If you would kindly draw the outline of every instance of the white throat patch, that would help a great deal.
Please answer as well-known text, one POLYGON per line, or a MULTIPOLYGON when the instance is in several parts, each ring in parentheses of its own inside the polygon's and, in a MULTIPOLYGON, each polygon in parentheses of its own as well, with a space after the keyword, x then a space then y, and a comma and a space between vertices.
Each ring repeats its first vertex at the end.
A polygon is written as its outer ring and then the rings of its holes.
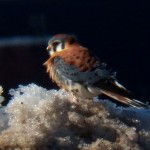
POLYGON ((54 54, 54 50, 52 49, 50 50, 49 51, 49 55, 53 55, 54 54))

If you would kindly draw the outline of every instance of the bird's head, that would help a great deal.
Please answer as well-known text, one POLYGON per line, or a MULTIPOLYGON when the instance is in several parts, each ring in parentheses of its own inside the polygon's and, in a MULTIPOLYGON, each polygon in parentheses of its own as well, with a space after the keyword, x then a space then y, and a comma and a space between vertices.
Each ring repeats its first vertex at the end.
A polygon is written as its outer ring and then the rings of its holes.
POLYGON ((58 34, 54 36, 49 40, 47 48, 47 50, 51 56, 56 52, 59 52, 65 50, 68 45, 72 45, 76 43, 78 43, 76 37, 72 35, 64 34, 58 34))

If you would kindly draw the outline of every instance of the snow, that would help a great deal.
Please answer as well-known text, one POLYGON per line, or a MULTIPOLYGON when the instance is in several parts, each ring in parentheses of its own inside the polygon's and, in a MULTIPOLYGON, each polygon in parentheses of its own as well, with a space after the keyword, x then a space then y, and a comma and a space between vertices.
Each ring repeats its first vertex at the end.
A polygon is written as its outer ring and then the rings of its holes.
POLYGON ((104 150, 111 149, 127 150, 130 149, 142 150, 150 149, 150 109, 139 109, 130 107, 128 108, 118 107, 113 103, 108 100, 99 100, 93 101, 84 99, 79 101, 78 103, 72 103, 72 95, 63 90, 48 90, 35 84, 30 84, 26 86, 19 85, 18 89, 11 89, 10 93, 12 97, 7 106, 5 108, 4 106, 0 108, 0 149, 4 150, 9 149, 23 150, 24 149, 33 150, 38 149, 42 150, 65 149, 78 149, 85 150, 106 149, 104 150))

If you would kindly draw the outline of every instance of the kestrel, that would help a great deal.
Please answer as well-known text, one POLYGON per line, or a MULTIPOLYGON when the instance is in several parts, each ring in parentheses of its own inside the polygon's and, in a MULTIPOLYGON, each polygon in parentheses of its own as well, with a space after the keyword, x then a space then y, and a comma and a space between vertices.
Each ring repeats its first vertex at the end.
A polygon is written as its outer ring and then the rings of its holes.
POLYGON ((87 48, 82 46, 77 40, 75 36, 66 34, 57 34, 50 39, 48 43, 47 51, 49 52, 50 57, 44 64, 47 68, 47 72, 48 72, 51 78, 59 87, 64 89, 72 93, 76 97, 91 99, 94 97, 101 95, 105 95, 122 103, 130 105, 136 107, 140 108, 141 107, 148 107, 147 105, 137 100, 133 99, 133 97, 131 93, 117 81, 116 77, 116 73, 111 71, 106 68, 106 64, 101 62, 98 58, 91 53, 87 48))

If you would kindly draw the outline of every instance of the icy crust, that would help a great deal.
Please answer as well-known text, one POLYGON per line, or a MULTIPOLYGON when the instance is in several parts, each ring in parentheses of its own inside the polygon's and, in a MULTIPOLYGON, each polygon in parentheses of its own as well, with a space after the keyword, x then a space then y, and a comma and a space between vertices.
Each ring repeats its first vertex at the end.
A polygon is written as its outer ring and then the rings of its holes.
POLYGON ((62 90, 57 91, 55 90, 47 90, 34 84, 31 84, 27 86, 19 86, 19 88, 15 90, 11 90, 12 99, 7 106, 0 109, 0 115, 1 119, 0 124, 1 128, 0 137, 0 150, 55 150, 59 149, 90 150, 150 150, 150 111, 146 110, 131 108, 125 109, 117 107, 112 103, 106 100, 105 101, 95 102, 88 100, 80 100, 77 104, 73 104, 72 101, 73 97, 68 93, 62 90), (1 117, 3 113, 5 117, 1 117))

